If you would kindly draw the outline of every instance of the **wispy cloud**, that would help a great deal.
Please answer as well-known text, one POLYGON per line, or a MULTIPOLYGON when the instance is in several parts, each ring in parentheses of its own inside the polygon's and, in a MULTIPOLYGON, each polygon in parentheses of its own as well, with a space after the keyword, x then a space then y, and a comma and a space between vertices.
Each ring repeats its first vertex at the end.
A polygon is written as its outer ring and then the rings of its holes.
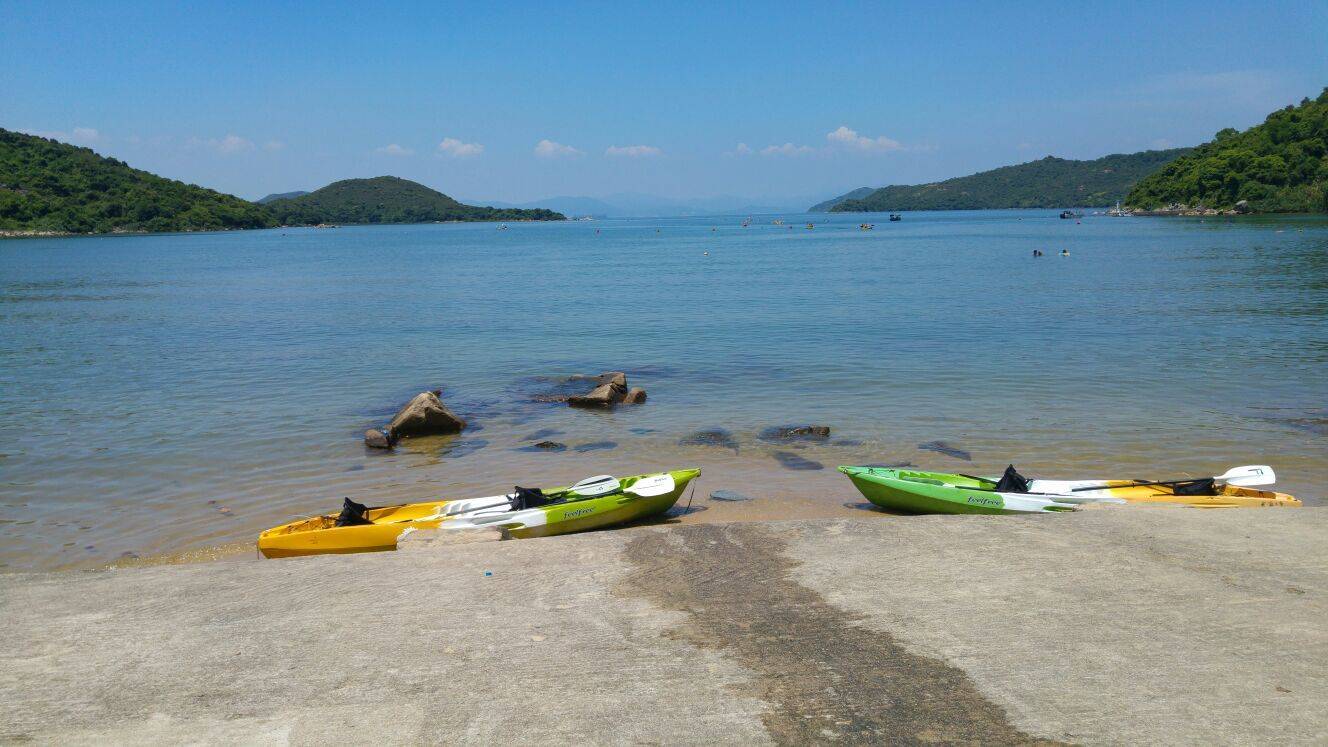
POLYGON ((415 155, 412 149, 406 148, 396 143, 390 143, 390 144, 374 149, 375 153, 381 155, 396 156, 401 157, 415 155))
POLYGON ((193 137, 186 141, 185 145, 192 148, 203 147, 224 155, 233 155, 252 151, 256 148, 253 142, 243 137, 233 134, 228 134, 221 138, 203 138, 193 137))
POLYGON ((658 147, 647 145, 631 145, 627 146, 609 146, 605 152, 605 156, 618 157, 627 157, 632 158, 653 157, 661 155, 662 151, 658 147))
POLYGON ((861 135, 856 131, 845 126, 841 126, 826 135, 827 141, 833 146, 870 153, 877 153, 901 150, 904 146, 899 142, 886 136, 880 136, 873 138, 861 135))
POLYGON ((484 145, 477 143, 467 143, 455 138, 447 137, 442 140, 437 147, 437 154, 454 158, 467 158, 480 155, 484 149, 484 145))
POLYGON ((815 149, 806 145, 795 145, 789 141, 782 145, 771 145, 761 149, 760 155, 769 157, 772 156, 787 156, 789 157, 807 155, 813 153, 815 149))
POLYGON ((753 154, 754 150, 744 142, 739 142, 733 150, 725 153, 726 156, 748 156, 753 154))
POLYGON ((549 159, 572 157, 583 155, 583 151, 571 146, 563 144, 547 139, 541 139, 534 148, 534 153, 537 157, 549 159))

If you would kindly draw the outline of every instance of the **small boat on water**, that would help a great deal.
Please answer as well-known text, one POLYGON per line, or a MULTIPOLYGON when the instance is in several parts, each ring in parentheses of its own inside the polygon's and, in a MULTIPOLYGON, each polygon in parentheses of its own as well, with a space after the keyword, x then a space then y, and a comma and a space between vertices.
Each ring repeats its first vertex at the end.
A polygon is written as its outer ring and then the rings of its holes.
POLYGON ((689 483, 701 473, 697 468, 619 478, 607 475, 588 478, 569 487, 548 489, 518 487, 514 493, 490 497, 438 501, 369 508, 346 498, 341 513, 306 518, 262 531, 257 543, 260 553, 269 558, 336 553, 351 553, 395 550, 400 537, 421 529, 457 530, 501 527, 518 538, 551 536, 617 525, 662 514, 675 504, 689 483))
POLYGON ((1161 481, 1129 480, 1029 480, 1010 467, 998 478, 913 470, 862 466, 839 466, 868 501, 883 508, 916 513, 976 514, 1049 513, 1071 511, 1085 504, 1100 503, 1143 503, 1172 504, 1203 508, 1266 507, 1298 507, 1302 502, 1290 495, 1249 487, 1256 484, 1270 484, 1276 479, 1271 469, 1265 466, 1236 468, 1219 477, 1161 481))
POLYGON ((888 220, 891 222, 898 222, 902 220, 902 216, 899 214, 890 214, 888 220))

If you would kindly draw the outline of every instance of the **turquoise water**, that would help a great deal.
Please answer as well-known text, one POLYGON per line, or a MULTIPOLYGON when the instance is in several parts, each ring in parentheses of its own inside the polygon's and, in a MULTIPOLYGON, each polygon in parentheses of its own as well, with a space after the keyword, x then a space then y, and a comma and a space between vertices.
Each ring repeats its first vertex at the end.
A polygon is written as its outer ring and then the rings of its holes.
POLYGON ((0 565, 11 570, 83 565, 251 540, 256 531, 298 514, 332 510, 346 494, 373 502, 488 493, 594 474, 702 464, 712 477, 701 490, 729 487, 770 496, 764 511, 850 511, 857 494, 830 469, 790 473, 755 436, 764 426, 808 422, 832 425, 835 442, 799 449, 798 455, 824 464, 903 461, 959 471, 998 470, 1010 462, 1042 476, 1160 476, 1214 474, 1236 464, 1272 463, 1281 489, 1318 503, 1328 480, 1328 222, 1318 219, 1058 219, 1054 210, 906 214, 904 221, 858 230, 864 216, 758 216, 744 229, 740 217, 622 220, 552 224, 385 226, 0 242, 0 565), (435 388, 478 428, 453 439, 425 439, 385 455, 365 451, 359 436, 418 391, 435 388), (551 376, 622 369, 651 395, 648 404, 603 415, 530 401, 551 376), (514 451, 541 428, 569 446, 611 440, 616 448, 551 454, 514 451), (733 431, 739 450, 677 445, 691 431, 717 426, 733 431), (971 463, 916 447, 938 438, 973 454, 971 463))

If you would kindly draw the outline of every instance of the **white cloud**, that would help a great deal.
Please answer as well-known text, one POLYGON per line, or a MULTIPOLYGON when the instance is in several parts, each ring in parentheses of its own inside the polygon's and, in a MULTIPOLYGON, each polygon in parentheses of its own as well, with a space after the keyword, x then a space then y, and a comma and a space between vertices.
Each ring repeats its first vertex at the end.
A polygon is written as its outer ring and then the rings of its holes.
POLYGON ((754 152, 752 148, 745 143, 739 142, 733 151, 726 153, 726 155, 739 156, 746 156, 750 155, 754 152))
POLYGON ((30 130, 24 131, 29 134, 76 145, 89 146, 104 143, 108 140, 97 129, 86 127, 74 127, 72 132, 30 130))
POLYGON ((789 141, 782 145, 771 145, 764 148, 759 152, 763 156, 799 156, 812 153, 815 150, 809 146, 804 145, 796 146, 789 141))
POLYGON ((250 151, 256 147, 252 141, 234 134, 228 134, 222 138, 214 138, 202 139, 194 137, 185 142, 187 147, 205 147, 224 155, 232 155, 250 151))
POLYGON ((846 126, 841 126, 826 135, 826 139, 833 145, 845 147, 865 152, 884 152, 900 150, 904 147, 896 140, 883 136, 872 138, 864 136, 846 126))
POLYGON ((568 145, 563 144, 543 138, 534 148, 534 153, 537 157, 549 159, 565 157, 571 157, 583 155, 583 151, 568 145))
POLYGON ((374 152, 381 155, 398 156, 409 156, 414 154, 413 150, 401 146, 395 143, 392 143, 375 149, 374 152))
POLYGON ((284 149, 286 145, 283 141, 273 139, 265 142, 263 146, 265 150, 272 152, 278 151, 284 149))
POLYGON ((613 157, 629 157, 633 158, 646 157, 653 157, 661 155, 662 151, 656 147, 648 145, 631 145, 629 146, 611 146, 606 149, 605 155, 613 157))
POLYGON ((447 137, 442 140, 437 147, 438 154, 456 158, 466 158, 480 155, 484 149, 484 145, 477 143, 466 143, 455 138, 447 137))

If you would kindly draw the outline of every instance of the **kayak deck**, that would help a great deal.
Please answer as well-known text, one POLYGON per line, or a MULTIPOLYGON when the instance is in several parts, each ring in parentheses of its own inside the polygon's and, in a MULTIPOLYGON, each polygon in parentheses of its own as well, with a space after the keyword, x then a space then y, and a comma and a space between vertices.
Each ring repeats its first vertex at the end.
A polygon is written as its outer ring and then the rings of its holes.
MULTIPOLYGON (((435 501, 371 508, 363 514, 368 523, 337 527, 338 513, 315 516, 268 529, 260 534, 257 544, 261 554, 270 558, 320 554, 338 554, 395 550, 400 537, 412 531, 442 528, 446 529, 503 528, 518 538, 550 536, 621 524, 663 513, 673 506, 700 469, 691 469, 623 477, 619 489, 611 494, 586 497, 572 495, 563 500, 530 508, 514 509, 511 504, 514 494, 467 499, 435 501)), ((550 494, 566 492, 567 488, 549 489, 550 494)))

